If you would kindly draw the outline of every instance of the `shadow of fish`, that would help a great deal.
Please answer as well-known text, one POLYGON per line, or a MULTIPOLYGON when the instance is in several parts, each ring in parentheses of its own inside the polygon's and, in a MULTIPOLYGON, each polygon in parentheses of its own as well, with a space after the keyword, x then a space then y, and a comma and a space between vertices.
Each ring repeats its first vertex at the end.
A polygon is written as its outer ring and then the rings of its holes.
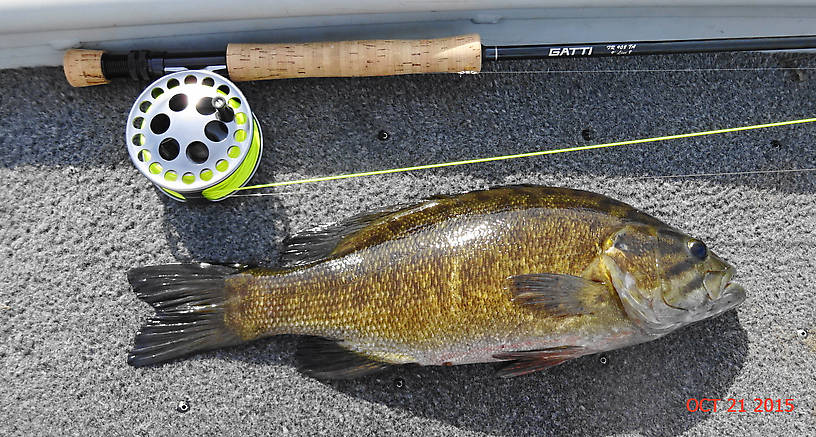
POLYGON ((137 296, 155 307, 157 313, 138 332, 127 362, 138 367, 162 362, 195 352, 238 344, 263 337, 284 334, 311 336, 298 351, 302 371, 320 378, 352 378, 400 364, 447 365, 503 361, 500 377, 523 375, 582 356, 656 339, 682 326, 726 312, 746 299, 743 288, 731 282, 734 269, 695 239, 630 206, 601 195, 578 190, 524 185, 504 187, 449 196, 437 196, 414 204, 397 206, 302 232, 285 243, 284 266, 276 269, 204 264, 172 264, 131 269, 128 276, 137 296))

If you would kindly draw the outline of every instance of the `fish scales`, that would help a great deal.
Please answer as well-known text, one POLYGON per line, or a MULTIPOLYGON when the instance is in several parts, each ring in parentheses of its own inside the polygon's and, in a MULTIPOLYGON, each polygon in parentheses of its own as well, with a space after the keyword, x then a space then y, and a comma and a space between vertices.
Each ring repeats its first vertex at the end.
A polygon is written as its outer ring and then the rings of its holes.
POLYGON ((360 247, 350 255, 286 272, 248 271, 260 277, 233 287, 240 309, 227 312, 231 325, 245 340, 282 333, 315 335, 346 340, 354 349, 375 356, 388 352, 402 351, 406 361, 440 365, 439 357, 465 344, 488 347, 519 344, 518 333, 549 340, 564 331, 588 330, 614 321, 621 329, 631 328, 620 305, 607 306, 600 314, 574 316, 574 323, 563 319, 543 317, 536 311, 513 304, 506 282, 510 275, 553 271, 580 277, 598 255, 602 243, 630 212, 597 196, 569 197, 558 191, 543 193, 517 188, 437 200, 433 206, 421 208, 417 216, 405 212, 395 220, 364 229, 339 248, 360 247))

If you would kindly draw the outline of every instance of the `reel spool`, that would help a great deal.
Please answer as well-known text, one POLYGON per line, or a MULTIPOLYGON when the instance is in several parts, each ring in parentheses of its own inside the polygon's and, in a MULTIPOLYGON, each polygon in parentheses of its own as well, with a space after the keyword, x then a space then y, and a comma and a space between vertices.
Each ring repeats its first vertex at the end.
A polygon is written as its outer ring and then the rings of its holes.
POLYGON ((127 120, 126 139, 129 155, 136 168, 165 194, 178 201, 199 200, 207 202, 223 200, 249 181, 257 168, 262 150, 262 135, 257 119, 252 113, 245 97, 233 83, 218 74, 202 70, 184 70, 164 76, 147 87, 134 103, 127 120))

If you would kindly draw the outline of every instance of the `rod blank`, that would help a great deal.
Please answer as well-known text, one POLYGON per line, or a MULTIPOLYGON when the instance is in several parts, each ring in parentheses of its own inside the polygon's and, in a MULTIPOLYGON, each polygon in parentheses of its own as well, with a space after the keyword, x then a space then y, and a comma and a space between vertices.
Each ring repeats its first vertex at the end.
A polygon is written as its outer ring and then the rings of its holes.
POLYGON ((816 48, 816 36, 807 35, 803 36, 732 38, 685 40, 615 42, 555 45, 546 45, 486 46, 484 50, 484 61, 516 59, 534 59, 558 57, 593 57, 651 55, 748 51, 807 49, 816 48))

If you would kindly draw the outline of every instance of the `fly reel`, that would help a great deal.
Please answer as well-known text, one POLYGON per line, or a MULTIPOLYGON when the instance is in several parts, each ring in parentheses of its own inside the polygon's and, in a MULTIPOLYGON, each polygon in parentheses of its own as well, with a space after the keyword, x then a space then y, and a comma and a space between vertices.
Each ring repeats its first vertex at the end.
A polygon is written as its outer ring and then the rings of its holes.
POLYGON ((233 83, 218 74, 202 70, 186 70, 167 75, 155 81, 143 91, 134 104, 127 120, 126 139, 130 157, 137 169, 165 194, 178 201, 198 200, 209 201, 221 201, 247 183, 257 168, 262 150, 262 135, 257 119, 252 113, 245 97, 233 83))

